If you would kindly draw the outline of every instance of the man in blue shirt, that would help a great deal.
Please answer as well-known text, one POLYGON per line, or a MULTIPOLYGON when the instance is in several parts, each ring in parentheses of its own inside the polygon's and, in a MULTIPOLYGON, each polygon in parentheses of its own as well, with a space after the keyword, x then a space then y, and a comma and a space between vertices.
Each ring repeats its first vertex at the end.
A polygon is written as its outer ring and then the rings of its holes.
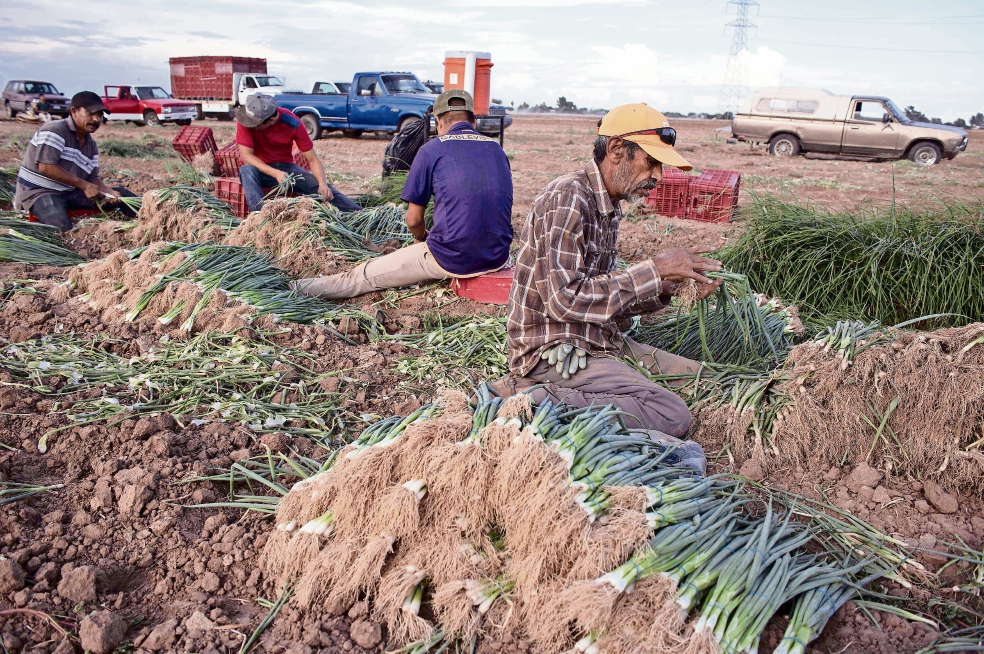
POLYGON ((507 263, 512 236, 511 217, 513 190, 509 161, 498 142, 476 132, 472 96, 463 90, 449 90, 439 96, 433 105, 439 136, 422 146, 414 160, 401 197, 409 204, 405 221, 416 242, 395 252, 369 260, 344 273, 319 278, 298 280, 294 285, 301 293, 332 299, 344 299, 378 290, 455 277, 471 277, 500 269, 507 263), (435 203, 433 226, 429 233, 425 226, 424 211, 432 195, 435 203))

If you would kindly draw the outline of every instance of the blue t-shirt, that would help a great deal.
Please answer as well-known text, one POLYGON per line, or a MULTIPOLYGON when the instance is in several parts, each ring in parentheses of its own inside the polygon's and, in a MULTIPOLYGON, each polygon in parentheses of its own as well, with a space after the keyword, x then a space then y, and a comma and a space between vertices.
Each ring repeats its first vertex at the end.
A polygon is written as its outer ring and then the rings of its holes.
POLYGON ((459 122, 445 135, 433 139, 421 147, 414 159, 401 197, 405 201, 425 207, 433 194, 435 203, 434 223, 427 240, 429 249, 440 266, 451 274, 466 275, 497 269, 507 262, 512 236, 511 215, 513 196, 511 172, 507 157, 497 141, 479 134, 468 122, 459 122))

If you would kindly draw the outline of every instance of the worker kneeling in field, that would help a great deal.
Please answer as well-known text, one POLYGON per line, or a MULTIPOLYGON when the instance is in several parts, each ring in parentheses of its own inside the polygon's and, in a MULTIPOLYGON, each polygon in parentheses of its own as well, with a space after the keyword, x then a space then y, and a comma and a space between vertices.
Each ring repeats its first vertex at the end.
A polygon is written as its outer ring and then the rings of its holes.
POLYGON ((512 236, 511 217, 513 189, 508 159, 498 142, 476 132, 472 96, 463 90, 449 90, 439 95, 434 106, 439 136, 421 147, 413 162, 401 198, 409 204, 406 216, 408 229, 417 242, 394 252, 368 261, 347 272, 321 278, 300 280, 294 284, 300 292, 329 299, 344 299, 378 290, 455 277, 471 277, 499 269, 507 263, 512 236), (435 202, 433 228, 428 232, 425 227, 425 208, 433 194, 435 202))
POLYGON ((682 461, 703 471, 706 461, 698 444, 678 440, 687 434, 692 419, 686 404, 675 394, 652 381, 618 357, 625 357, 657 373, 678 373, 696 369, 699 363, 647 346, 621 335, 615 320, 664 308, 680 282, 695 279, 701 299, 712 293, 721 282, 714 283, 703 273, 721 270, 721 263, 699 256, 713 248, 699 247, 671 250, 616 271, 617 244, 621 215, 620 201, 645 196, 661 181, 663 164, 690 171, 691 165, 673 149, 677 135, 661 113, 642 103, 619 106, 609 112, 599 124, 592 161, 581 171, 555 178, 536 198, 520 239, 517 264, 508 305, 508 351, 512 375, 492 385, 498 391, 508 394, 536 384, 544 385, 532 392, 537 401, 549 396, 574 407, 614 405, 625 413, 628 428, 647 430, 655 440, 676 445, 682 461))
POLYGON ((298 117, 291 112, 278 106, 272 97, 258 94, 251 95, 245 105, 236 109, 237 130, 236 139, 242 163, 239 174, 249 211, 258 211, 263 207, 264 187, 272 187, 283 183, 292 174, 292 190, 304 195, 317 195, 342 211, 350 212, 360 209, 357 204, 327 183, 324 167, 314 151, 313 143, 298 117), (310 173, 294 163, 293 148, 294 143, 310 165, 310 173))
MULTIPOLYGON (((32 137, 27 147, 18 174, 13 208, 20 211, 30 211, 38 222, 58 227, 63 231, 70 231, 74 225, 68 215, 69 210, 95 210, 100 202, 117 204, 120 196, 133 197, 133 193, 122 187, 109 188, 100 178, 98 163, 98 146, 91 135, 102 126, 104 114, 110 113, 96 93, 89 91, 76 93, 71 100, 70 115, 64 119, 46 123, 32 137)), ((127 216, 134 217, 136 213, 122 204, 119 209, 127 216)))

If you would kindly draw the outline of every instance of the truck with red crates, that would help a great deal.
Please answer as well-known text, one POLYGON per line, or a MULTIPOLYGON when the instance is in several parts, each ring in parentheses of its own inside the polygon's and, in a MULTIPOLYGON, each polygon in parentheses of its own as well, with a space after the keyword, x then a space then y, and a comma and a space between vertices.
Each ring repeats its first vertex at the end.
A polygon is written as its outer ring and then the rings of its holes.
POLYGON ((267 74, 267 61, 262 58, 222 56, 193 56, 189 57, 174 57, 169 60, 172 93, 174 97, 193 102, 197 106, 199 118, 213 117, 220 119, 232 119, 235 107, 244 104, 251 95, 258 93, 273 96, 287 92, 298 93, 302 91, 289 89, 281 78, 267 74))
POLYGON ((160 87, 154 86, 121 85, 104 87, 103 103, 110 112, 105 118, 108 121, 129 121, 147 125, 158 125, 169 122, 181 125, 190 125, 192 120, 197 117, 197 109, 193 103, 174 98, 160 87))

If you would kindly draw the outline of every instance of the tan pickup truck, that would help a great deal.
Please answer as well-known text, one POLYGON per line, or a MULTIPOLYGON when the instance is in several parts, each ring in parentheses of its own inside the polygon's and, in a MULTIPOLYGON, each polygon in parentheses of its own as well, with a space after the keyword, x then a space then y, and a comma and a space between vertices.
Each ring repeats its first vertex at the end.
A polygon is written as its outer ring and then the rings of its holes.
POLYGON ((826 153, 888 159, 907 158, 920 165, 934 165, 944 157, 951 159, 967 147, 968 139, 966 131, 956 127, 911 121, 889 98, 871 96, 838 96, 824 90, 783 87, 771 87, 752 94, 735 115, 732 124, 733 136, 740 141, 769 144, 770 153, 777 156, 793 156, 805 152, 826 153))

